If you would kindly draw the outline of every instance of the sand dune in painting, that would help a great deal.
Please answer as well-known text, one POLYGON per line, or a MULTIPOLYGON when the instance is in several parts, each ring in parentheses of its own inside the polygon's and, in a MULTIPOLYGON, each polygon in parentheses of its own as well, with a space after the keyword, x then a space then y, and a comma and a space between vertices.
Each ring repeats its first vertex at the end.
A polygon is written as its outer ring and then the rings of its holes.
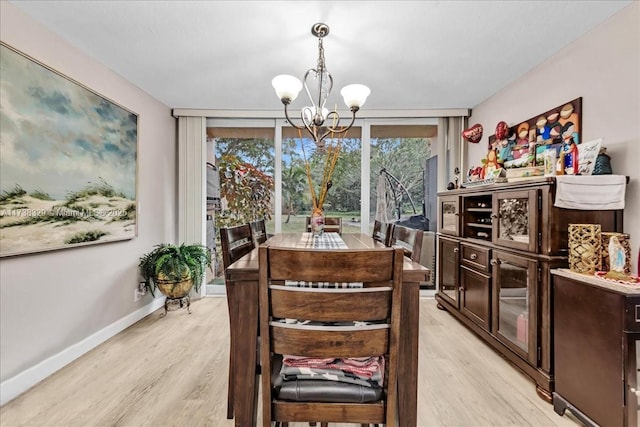
POLYGON ((25 194, 12 194, 8 196, 6 192, 0 203, 0 251, 2 255, 20 254, 43 250, 67 247, 79 244, 98 241, 102 242, 132 238, 135 234, 135 201, 119 195, 90 194, 76 197, 71 200, 54 200, 44 199, 25 194))

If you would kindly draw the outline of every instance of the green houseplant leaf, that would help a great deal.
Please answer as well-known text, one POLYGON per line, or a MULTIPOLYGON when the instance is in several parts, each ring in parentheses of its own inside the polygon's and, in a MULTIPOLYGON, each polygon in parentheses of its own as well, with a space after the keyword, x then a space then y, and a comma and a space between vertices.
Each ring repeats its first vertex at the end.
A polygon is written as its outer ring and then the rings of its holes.
POLYGON ((149 289, 154 297, 158 279, 171 281, 177 283, 190 278, 193 279, 194 287, 197 293, 199 290, 207 267, 211 268, 211 252, 206 246, 195 244, 188 245, 184 243, 180 245, 168 244, 156 245, 152 251, 143 255, 140 259, 139 264, 140 273, 144 279, 146 288, 149 289))

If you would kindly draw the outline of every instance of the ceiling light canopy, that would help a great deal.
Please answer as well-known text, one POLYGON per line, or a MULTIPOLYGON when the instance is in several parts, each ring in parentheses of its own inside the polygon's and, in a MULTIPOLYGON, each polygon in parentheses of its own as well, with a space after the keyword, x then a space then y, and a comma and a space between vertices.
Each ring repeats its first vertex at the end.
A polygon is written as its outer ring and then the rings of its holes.
POLYGON ((296 129, 306 129, 310 134, 318 147, 324 147, 324 139, 329 135, 343 135, 352 127, 355 121, 357 111, 362 107, 371 91, 367 86, 360 84, 351 84, 344 87, 340 92, 346 105, 352 113, 351 122, 345 126, 340 126, 340 117, 337 110, 329 111, 325 106, 333 85, 333 78, 326 68, 324 54, 323 39, 329 32, 329 27, 323 23, 318 23, 312 26, 311 33, 318 38, 318 57, 316 69, 312 68, 305 73, 303 82, 291 75, 278 75, 271 81, 278 97, 284 105, 285 118, 296 129), (300 114, 302 125, 296 125, 288 115, 288 105, 297 98, 303 86, 312 105, 303 107, 300 114))

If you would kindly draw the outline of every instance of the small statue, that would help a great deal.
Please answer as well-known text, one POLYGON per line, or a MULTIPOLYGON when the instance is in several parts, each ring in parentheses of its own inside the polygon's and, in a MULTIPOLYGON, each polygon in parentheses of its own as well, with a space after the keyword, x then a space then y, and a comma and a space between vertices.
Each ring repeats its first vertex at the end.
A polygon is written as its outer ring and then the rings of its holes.
POLYGON ((625 250, 620 242, 616 236, 611 236, 609 243, 608 248, 610 263, 610 271, 615 271, 619 272, 624 273, 624 269, 626 258, 625 250))
POLYGON ((606 278, 615 280, 630 281, 637 282, 638 279, 625 273, 625 264, 627 255, 624 248, 616 236, 611 236, 608 247, 610 271, 603 276, 606 278))
POLYGON ((482 168, 481 179, 485 179, 490 177, 494 171, 501 168, 500 161, 498 158, 497 153, 495 149, 490 149, 485 159, 482 159, 482 164, 483 164, 482 168))

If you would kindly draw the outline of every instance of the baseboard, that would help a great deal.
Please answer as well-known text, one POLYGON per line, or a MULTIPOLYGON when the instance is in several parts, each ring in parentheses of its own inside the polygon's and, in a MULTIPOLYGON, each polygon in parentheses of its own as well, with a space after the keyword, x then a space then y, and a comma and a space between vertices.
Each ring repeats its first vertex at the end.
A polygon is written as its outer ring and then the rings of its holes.
POLYGON ((46 359, 34 366, 1 383, 0 384, 0 405, 7 403, 22 394, 41 381, 75 360, 92 349, 153 312, 164 305, 164 298, 157 298, 149 304, 137 310, 91 335, 83 340, 46 359))
POLYGON ((214 284, 207 284, 206 287, 205 296, 225 296, 226 294, 226 289, 224 285, 214 284))

